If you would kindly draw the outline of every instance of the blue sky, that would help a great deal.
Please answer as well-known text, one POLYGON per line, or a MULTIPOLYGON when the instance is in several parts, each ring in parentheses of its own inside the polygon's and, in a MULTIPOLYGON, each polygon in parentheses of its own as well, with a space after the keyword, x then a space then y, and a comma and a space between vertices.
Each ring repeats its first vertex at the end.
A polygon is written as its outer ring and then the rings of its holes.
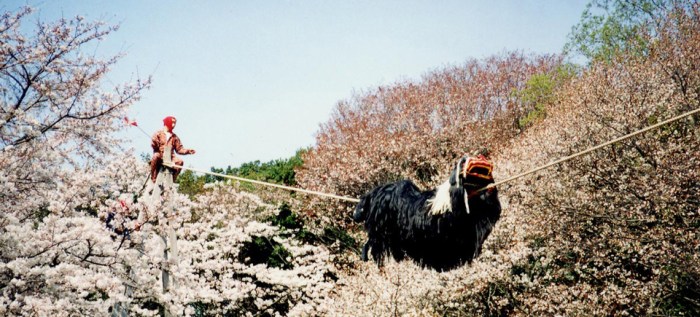
MULTIPOLYGON (((89 20, 102 20, 112 24, 120 24, 120 29, 100 44, 96 54, 103 56, 125 53, 104 84, 106 89, 118 83, 152 74, 153 87, 143 93, 143 99, 132 107, 131 114, 149 134, 162 127, 162 118, 170 114, 178 118, 177 132, 185 146, 196 149, 198 154, 183 157, 187 166, 202 169, 231 166, 255 160, 265 161, 293 156, 297 149, 313 145, 320 124, 327 122, 336 103, 350 97, 353 93, 404 80, 419 80, 423 74, 448 65, 459 65, 471 58, 480 58, 513 50, 535 53, 560 53, 571 29, 579 20, 587 1, 451 1, 352 1, 243 1, 43 0, 1 0, 0 10, 7 11, 27 4, 38 9, 34 16, 44 20, 80 15, 89 20)), ((137 154, 150 151, 149 140, 136 128, 126 133, 137 154)))

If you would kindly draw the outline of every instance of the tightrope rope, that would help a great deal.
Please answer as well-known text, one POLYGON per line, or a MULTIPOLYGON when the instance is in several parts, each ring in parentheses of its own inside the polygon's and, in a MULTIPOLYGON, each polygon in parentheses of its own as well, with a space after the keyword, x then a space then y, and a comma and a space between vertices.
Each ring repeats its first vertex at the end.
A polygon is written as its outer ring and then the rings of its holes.
POLYGON ((195 172, 241 181, 272 187, 293 191, 316 195, 326 197, 358 203, 359 199, 331 194, 303 189, 289 186, 282 185, 266 182, 248 179, 240 177, 213 172, 200 170, 192 168, 181 166, 176 166, 172 164, 165 164, 163 165, 173 168, 178 168, 195 172))
POLYGON ((488 186, 477 191, 480 191, 503 184, 536 172, 575 158, 589 153, 609 145, 620 142, 638 135, 649 131, 670 123, 700 112, 700 108, 693 110, 677 116, 647 127, 632 133, 625 135, 604 143, 585 150, 556 160, 547 164, 530 170, 491 184, 488 186))
MULTIPOLYGON (((477 190, 476 192, 480 192, 523 177, 564 162, 584 155, 609 145, 623 141, 670 123, 690 116, 700 112, 700 108, 698 108, 639 130, 598 145, 568 156, 563 157, 544 165, 491 184, 483 188, 477 190)), ((315 195, 319 196, 332 198, 356 203, 360 201, 359 199, 350 197, 342 196, 288 186, 254 180, 213 172, 200 170, 187 167, 164 163, 164 165, 173 168, 178 168, 195 172, 256 184, 315 195)))

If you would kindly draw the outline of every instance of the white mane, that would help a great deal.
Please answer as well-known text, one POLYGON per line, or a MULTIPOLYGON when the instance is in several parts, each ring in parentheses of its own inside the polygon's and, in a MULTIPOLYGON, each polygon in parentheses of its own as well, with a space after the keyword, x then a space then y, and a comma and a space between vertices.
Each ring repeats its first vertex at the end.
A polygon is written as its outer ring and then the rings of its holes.
MULTIPOLYGON (((427 201, 430 207, 429 215, 433 216, 436 215, 440 215, 452 211, 451 200, 450 194, 451 182, 450 178, 436 188, 435 196, 427 201)), ((459 162, 455 168, 454 175, 457 179, 454 182, 459 182, 459 177, 461 170, 461 166, 459 162)), ((470 212, 468 201, 468 196, 466 190, 464 193, 464 198, 466 209, 467 214, 471 213, 470 212)), ((468 158, 464 164, 468 164, 468 160, 472 158, 468 158)))
POLYGON ((430 204, 430 208, 429 215, 438 215, 443 214, 446 212, 451 212, 452 210, 451 206, 450 187, 450 183, 449 179, 443 183, 436 188, 436 192, 433 198, 428 200, 428 204, 430 204))

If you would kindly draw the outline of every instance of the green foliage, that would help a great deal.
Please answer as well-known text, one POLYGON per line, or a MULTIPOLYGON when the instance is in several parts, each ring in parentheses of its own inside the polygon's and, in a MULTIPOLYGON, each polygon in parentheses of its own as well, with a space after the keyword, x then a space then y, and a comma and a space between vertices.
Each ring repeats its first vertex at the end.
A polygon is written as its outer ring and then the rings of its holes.
POLYGON ((527 259, 521 263, 515 263, 511 268, 511 276, 526 276, 530 278, 539 278, 545 276, 548 268, 543 264, 539 258, 532 255, 528 255, 527 259))
POLYGON ((293 234, 296 239, 305 243, 312 244, 322 244, 328 246, 337 243, 337 248, 333 248, 338 252, 344 252, 350 250, 359 254, 359 249, 358 242, 342 228, 336 227, 326 227, 320 235, 314 233, 305 228, 303 220, 295 213, 291 210, 289 204, 283 203, 279 208, 279 214, 267 220, 272 224, 288 230, 293 230, 293 234))
POLYGON ((352 250, 359 254, 358 244, 354 238, 347 233, 344 229, 337 227, 325 227, 323 233, 320 238, 325 244, 329 245, 338 242, 340 250, 338 251, 352 250))
POLYGON ((206 303, 199 301, 196 302, 188 304, 194 309, 194 313, 193 316, 198 317, 202 317, 209 316, 209 311, 217 310, 218 306, 212 303, 206 303))
POLYGON ((213 227, 213 229, 222 229, 226 227, 226 225, 223 221, 219 220, 213 227))
MULTIPOLYGON (((248 179, 287 185, 296 185, 295 175, 295 169, 303 164, 302 156, 308 149, 301 149, 296 152, 295 156, 285 159, 278 159, 263 163, 258 160, 241 164, 239 167, 233 168, 229 166, 225 169, 223 168, 211 167, 210 171, 214 173, 237 176, 248 179)), ((199 177, 193 176, 191 172, 185 171, 178 179, 184 178, 181 182, 182 193, 191 193, 190 197, 201 192, 205 183, 211 183, 224 180, 224 177, 212 175, 206 175, 199 177)), ((251 183, 242 182, 243 189, 253 191, 255 188, 251 183)))
MULTIPOLYGON (((292 186, 297 184, 295 178, 296 174, 295 169, 303 165, 302 155, 308 151, 308 149, 299 149, 294 156, 287 159, 279 159, 270 161, 266 163, 262 163, 258 160, 242 164, 236 168, 229 166, 226 169, 214 167, 209 168, 211 172, 220 174, 231 175, 243 178, 292 186)), ((188 195, 191 199, 195 196, 203 192, 205 184, 226 180, 222 177, 212 175, 196 176, 192 171, 186 170, 178 176, 179 192, 188 195)), ((252 183, 241 182, 241 189, 249 191, 254 191, 255 187, 252 183)))
POLYGON ((294 266, 286 259, 291 258, 292 254, 279 243, 267 237, 253 236, 251 241, 244 243, 238 257, 239 262, 247 264, 265 264, 269 267, 272 267, 284 269, 290 269, 294 266))
POLYGON ((178 192, 188 195, 191 199, 198 194, 202 193, 204 191, 205 177, 197 177, 191 170, 186 170, 179 175, 177 181, 178 185, 178 192))
MULTIPOLYGON (((217 181, 222 181, 225 179, 222 177, 207 174, 203 176, 204 182, 208 183, 219 182, 217 181)), ((224 169, 220 168, 210 167, 210 172, 221 174, 229 174, 224 171, 224 169)))
POLYGON ((296 176, 295 169, 303 165, 302 155, 308 151, 307 149, 299 149, 294 156, 288 159, 279 159, 270 161, 266 163, 262 163, 258 160, 242 164, 239 168, 234 168, 228 167, 225 172, 227 174, 245 178, 288 185, 296 185, 295 174, 296 176))
POLYGON ((34 214, 35 219, 34 220, 33 229, 37 229, 42 222, 43 222, 44 218, 51 214, 51 212, 48 208, 48 206, 41 206, 34 214))
POLYGON ((581 17, 580 22, 573 27, 569 36, 569 40, 564 49, 565 53, 577 53, 591 61, 609 61, 617 54, 623 52, 628 54, 646 56, 650 44, 641 34, 654 32, 654 20, 663 16, 670 8, 683 1, 673 0, 592 0, 587 6, 581 17))
POLYGON ((148 310, 155 312, 156 312, 161 316, 165 315, 165 308, 162 304, 157 302, 157 301, 150 299, 146 301, 141 305, 141 309, 148 310))
POLYGON ((667 268, 665 278, 664 284, 672 286, 663 298, 661 298, 658 304, 658 308, 664 316, 700 316, 700 274, 691 268, 680 266, 667 268))
POLYGON ((292 212, 289 205, 284 201, 279 208, 279 212, 277 216, 269 220, 274 225, 287 229, 303 229, 303 222, 296 214, 292 212))
POLYGON ((106 300, 109 298, 108 294, 101 290, 97 292, 90 292, 85 298, 85 300, 89 301, 106 300))
POLYGON ((532 109, 524 116, 520 118, 518 124, 520 129, 522 130, 533 123, 545 118, 546 114, 546 106, 551 101, 553 93, 554 81, 549 74, 538 74, 533 76, 527 81, 525 89, 521 90, 523 104, 528 105, 532 109))
POLYGON ((553 72, 536 74, 530 77, 521 91, 515 93, 520 99, 525 109, 529 109, 524 116, 520 117, 518 124, 519 128, 522 130, 531 125, 546 117, 547 109, 554 101, 556 90, 560 87, 567 81, 573 78, 579 72, 579 68, 573 64, 568 63, 560 65, 553 72))

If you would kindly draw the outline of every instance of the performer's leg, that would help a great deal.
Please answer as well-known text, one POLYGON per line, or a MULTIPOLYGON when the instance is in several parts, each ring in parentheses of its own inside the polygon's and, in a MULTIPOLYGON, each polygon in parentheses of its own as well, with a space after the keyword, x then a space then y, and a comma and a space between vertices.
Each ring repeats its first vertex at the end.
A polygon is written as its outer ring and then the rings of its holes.
MULTIPOLYGON (((174 165, 178 166, 182 166, 184 165, 184 161, 178 157, 174 156, 173 157, 173 161, 174 165)), ((181 171, 181 169, 179 168, 174 168, 173 175, 173 182, 175 182, 177 178, 181 171)))
POLYGON ((151 171, 150 170, 152 182, 153 181, 154 183, 156 180, 159 169, 162 163, 162 157, 160 153, 154 153, 150 163, 150 167, 151 171))

